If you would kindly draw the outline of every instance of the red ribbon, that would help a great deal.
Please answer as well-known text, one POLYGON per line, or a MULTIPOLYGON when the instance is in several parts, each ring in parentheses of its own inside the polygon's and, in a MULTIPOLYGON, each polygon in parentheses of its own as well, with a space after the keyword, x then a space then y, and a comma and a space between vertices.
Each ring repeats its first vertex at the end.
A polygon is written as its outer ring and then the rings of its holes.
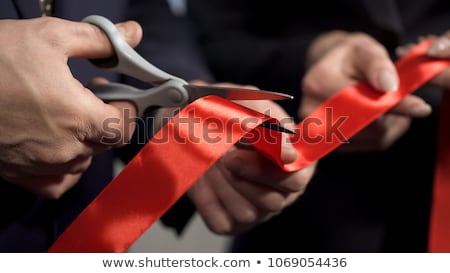
POLYGON ((428 249, 431 252, 450 252, 450 94, 450 90, 445 90, 443 96, 441 106, 438 146, 438 153, 435 165, 435 173, 432 200, 432 206, 430 222, 430 227, 428 249))
MULTIPOLYGON (((339 131, 347 140, 381 115, 397 104, 407 95, 450 66, 450 60, 439 60, 426 57, 425 53, 431 41, 427 41, 418 45, 406 56, 396 63, 401 83, 398 92, 381 93, 374 90, 365 82, 345 88, 328 100, 296 127, 297 133, 292 140, 299 153, 298 159, 291 164, 283 165, 280 160, 281 134, 263 128, 257 125, 271 118, 218 97, 206 97, 196 101, 185 108, 164 127, 154 137, 124 169, 75 220, 50 248, 49 252, 124 252, 187 191, 190 186, 233 145, 243 136, 252 140, 255 147, 287 171, 296 171, 321 158, 342 144, 342 140, 337 138, 329 139, 329 124, 340 123, 339 131), (318 140, 315 144, 306 142, 302 138, 302 132, 307 130, 308 134, 318 140), (306 121, 311 119, 315 121, 313 127, 306 121), (328 115, 331 108, 333 115, 328 115), (347 117, 341 124, 342 117, 347 117)), ((447 202, 448 210, 440 213, 448 216, 450 206, 447 202)), ((435 227, 431 230, 443 230, 435 227)), ((445 227, 450 227, 449 221, 445 227)))
MULTIPOLYGON (((216 97, 206 97, 187 106, 154 136, 153 138, 107 187, 88 206, 63 233, 48 251, 53 252, 124 252, 156 221, 161 217, 166 210, 172 206, 207 169, 243 136, 253 129, 261 133, 264 128, 257 126, 270 117, 237 105, 227 100, 216 97), (239 122, 247 121, 245 126, 239 122), (209 130, 207 137, 203 134, 209 130), (223 125, 227 126, 223 128, 216 128, 223 125)), ((275 141, 280 144, 280 139, 275 141)))

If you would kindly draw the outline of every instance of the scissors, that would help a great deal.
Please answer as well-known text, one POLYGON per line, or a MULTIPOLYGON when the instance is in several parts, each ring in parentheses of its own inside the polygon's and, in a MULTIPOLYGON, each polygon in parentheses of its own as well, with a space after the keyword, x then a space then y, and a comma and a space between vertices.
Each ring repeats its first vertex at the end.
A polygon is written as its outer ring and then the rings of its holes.
MULTIPOLYGON (((169 74, 161 70, 150 63, 135 51, 122 37, 113 23, 106 18, 98 15, 91 15, 81 21, 95 25, 104 31, 111 43, 115 52, 115 56, 105 59, 90 59, 91 63, 98 67, 109 71, 121 73, 130 76, 147 83, 150 83, 153 87, 146 90, 139 89, 128 85, 117 83, 113 83, 93 84, 89 86, 96 96, 106 102, 119 101, 128 101, 134 104, 137 110, 137 114, 141 116, 151 108, 158 107, 177 107, 184 106, 193 101, 203 96, 214 95, 232 100, 284 100, 294 98, 290 95, 276 92, 230 87, 224 87, 192 85, 180 78, 169 74)), ((292 134, 296 133, 272 122, 265 122, 260 125, 269 129, 292 134)))

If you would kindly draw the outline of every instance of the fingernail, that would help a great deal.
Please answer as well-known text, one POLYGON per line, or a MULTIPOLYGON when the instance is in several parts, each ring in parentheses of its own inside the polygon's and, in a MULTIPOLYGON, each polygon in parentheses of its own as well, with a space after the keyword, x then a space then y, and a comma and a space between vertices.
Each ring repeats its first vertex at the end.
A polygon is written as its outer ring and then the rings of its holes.
POLYGON ((133 37, 134 37, 135 33, 135 28, 129 25, 129 24, 124 23, 120 23, 115 26, 122 35, 125 39, 129 39, 133 37))
POLYGON ((428 56, 437 57, 449 57, 450 55, 450 39, 447 37, 440 37, 433 42, 429 48, 427 52, 428 56))
POLYGON ((399 85, 399 81, 398 78, 395 73, 392 72, 388 70, 383 70, 380 74, 379 73, 378 80, 381 90, 386 91, 397 91, 399 85))
POLYGON ((421 117, 425 117, 431 114, 432 110, 432 107, 428 104, 423 104, 411 108, 410 113, 411 116, 420 118, 421 117))

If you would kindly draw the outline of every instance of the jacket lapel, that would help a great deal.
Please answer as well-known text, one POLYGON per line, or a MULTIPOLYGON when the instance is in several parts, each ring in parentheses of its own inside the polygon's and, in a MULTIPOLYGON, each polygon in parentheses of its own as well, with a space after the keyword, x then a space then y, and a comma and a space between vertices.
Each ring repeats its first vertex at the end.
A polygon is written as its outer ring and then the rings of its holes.
POLYGON ((374 23, 380 27, 391 32, 399 34, 404 30, 403 24, 400 16, 398 10, 395 0, 361 0, 362 3, 367 10, 368 15, 369 15, 374 23))

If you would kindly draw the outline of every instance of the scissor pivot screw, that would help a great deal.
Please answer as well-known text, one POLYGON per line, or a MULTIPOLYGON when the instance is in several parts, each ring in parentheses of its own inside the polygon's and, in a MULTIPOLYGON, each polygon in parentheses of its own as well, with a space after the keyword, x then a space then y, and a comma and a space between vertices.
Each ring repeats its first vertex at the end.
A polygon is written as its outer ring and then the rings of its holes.
POLYGON ((169 95, 171 100, 172 101, 176 103, 180 103, 184 101, 185 101, 185 97, 183 95, 178 89, 174 88, 171 88, 166 91, 170 94, 169 95))

